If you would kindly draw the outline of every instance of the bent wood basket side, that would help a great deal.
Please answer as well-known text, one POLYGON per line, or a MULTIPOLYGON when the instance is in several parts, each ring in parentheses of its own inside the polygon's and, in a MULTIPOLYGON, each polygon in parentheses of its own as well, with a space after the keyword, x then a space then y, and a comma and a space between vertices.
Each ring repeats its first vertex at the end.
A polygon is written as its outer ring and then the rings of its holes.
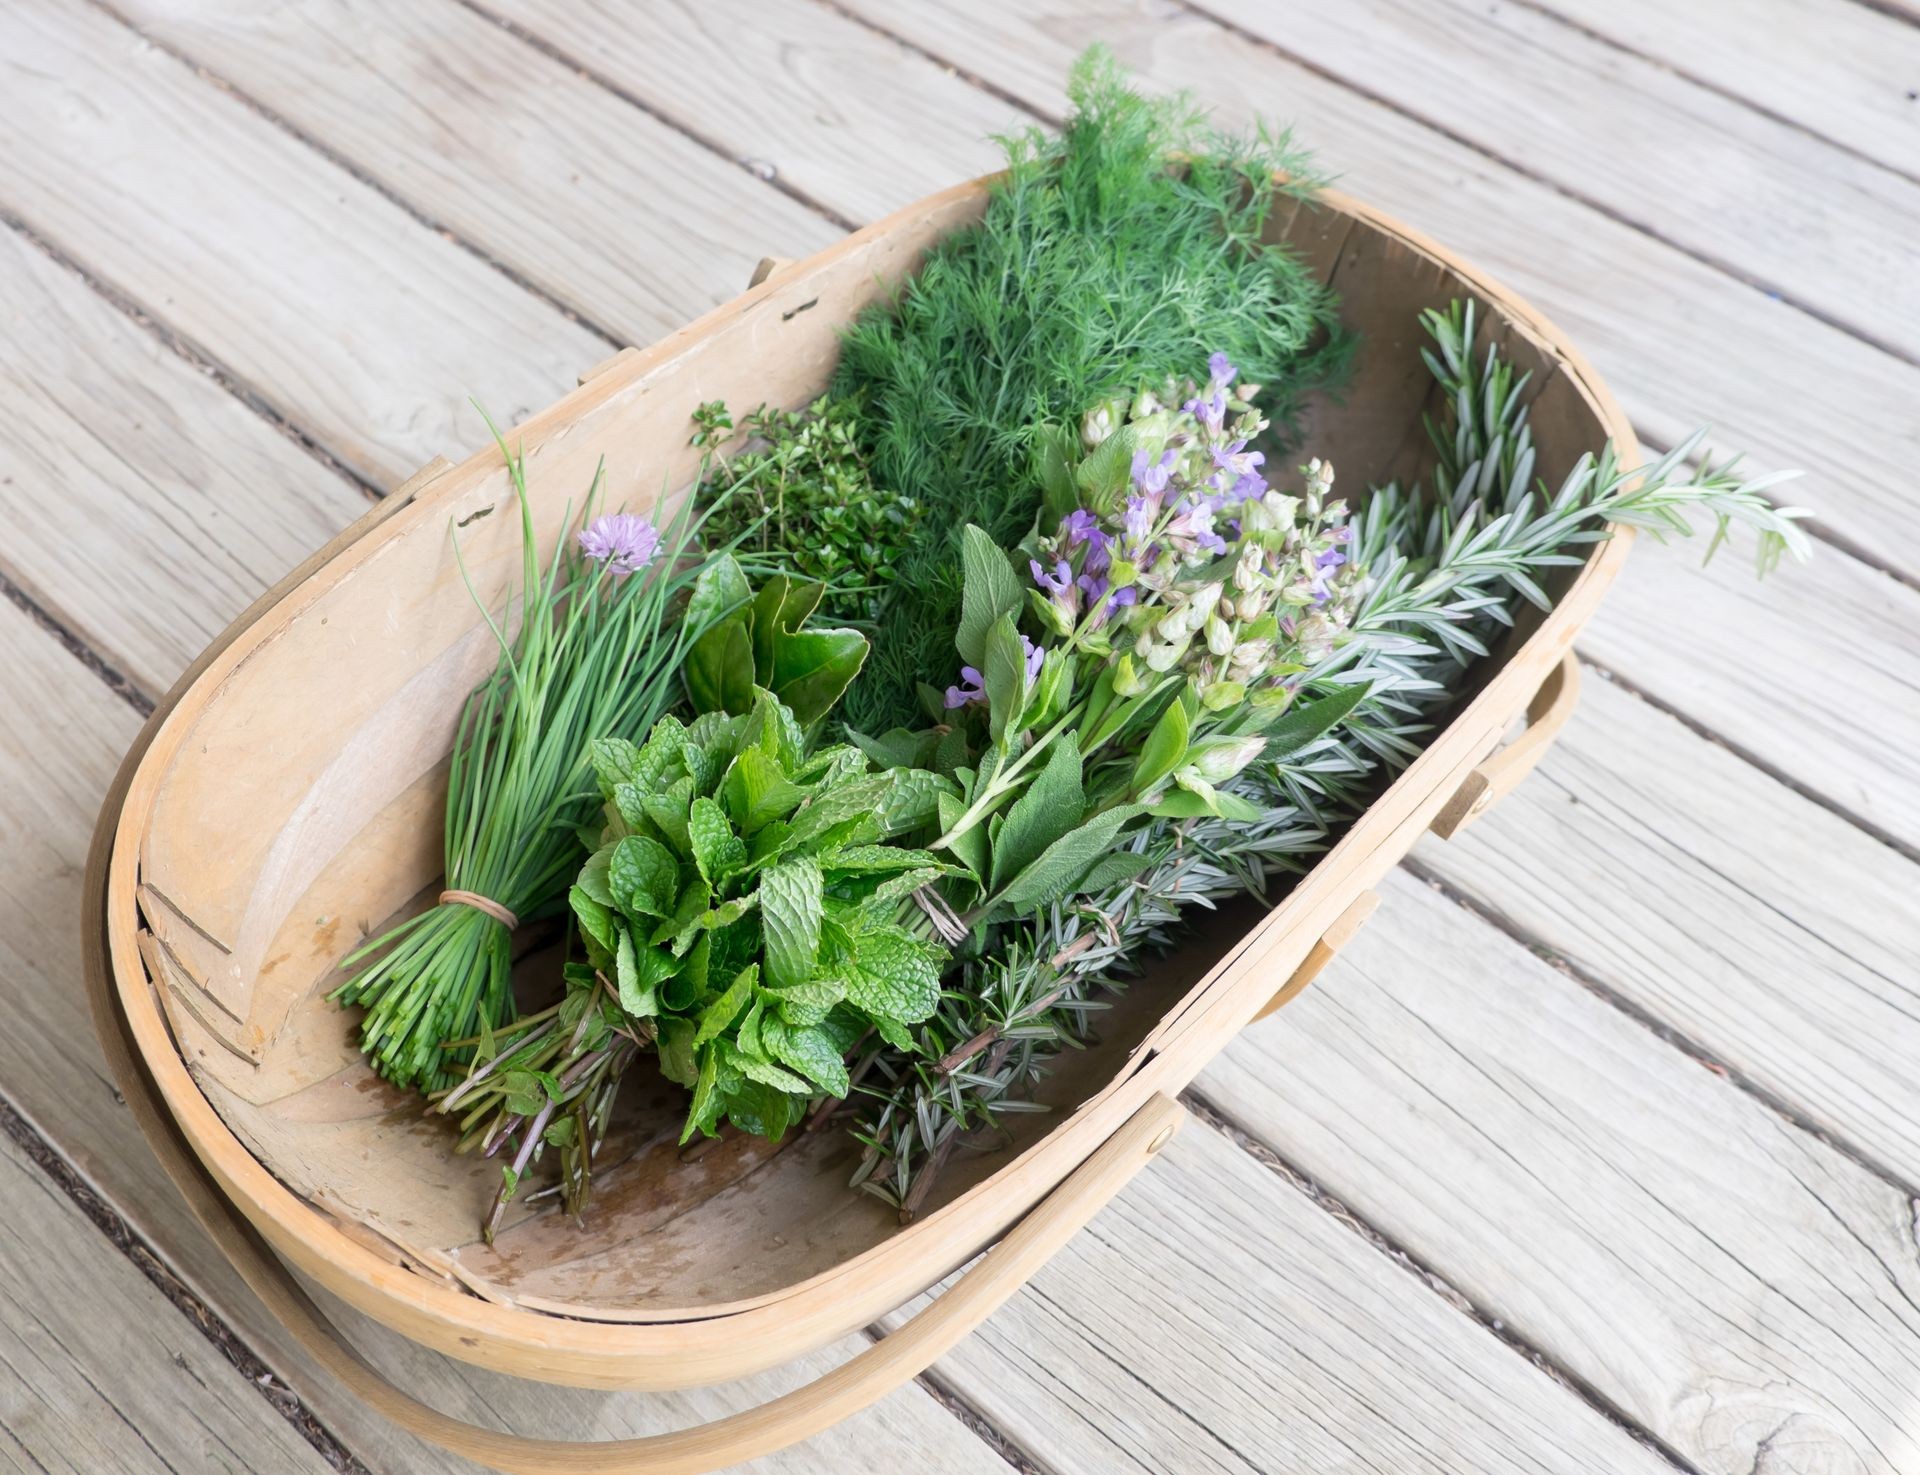
MULTIPOLYGON (((169 695, 129 756, 101 822, 89 885, 88 947, 103 1040, 136 1070, 127 1092, 153 1101, 142 1123, 201 1215, 244 1216, 218 1229, 236 1259, 263 1247, 359 1309, 436 1350, 532 1378, 588 1387, 676 1388, 732 1378, 785 1362, 863 1326, 933 1284, 1048 1201, 1054 1226, 1086 1197, 1050 1198, 1158 1096, 1172 1096, 1269 1001, 1292 996, 1365 918, 1365 895, 1446 807, 1475 813, 1461 786, 1497 796, 1538 756, 1539 737, 1490 760, 1508 727, 1531 704, 1537 735, 1551 732, 1570 645, 1627 551, 1624 536, 1604 544, 1555 588, 1555 609, 1517 630, 1430 746, 1274 910, 1242 909, 1131 988, 1100 1044, 1050 1082, 1052 1114, 1025 1119, 1009 1150, 957 1159, 913 1224, 843 1187, 852 1163, 843 1133, 806 1134, 777 1150, 734 1138, 685 1163, 671 1144, 679 1102, 636 1085, 586 1228, 522 1205, 492 1248, 472 1240, 495 1167, 452 1157, 444 1127, 370 1075, 354 1047, 354 1019, 324 1002, 339 955, 437 891, 444 766, 460 704, 494 656, 448 543, 454 526, 475 591, 498 609, 519 567, 519 531, 500 454, 489 449, 456 466, 432 465, 246 612, 169 695)), ((805 403, 827 383, 841 324, 910 271, 931 242, 978 217, 985 196, 979 181, 935 196, 767 279, 652 349, 621 354, 508 436, 524 448, 544 555, 604 456, 611 505, 672 505, 696 471, 687 418, 700 401, 805 403)), ((1345 489, 1418 472, 1430 394, 1417 313, 1469 294, 1485 306, 1483 333, 1531 375, 1539 472, 1551 480, 1611 436, 1631 455, 1631 433, 1608 393, 1555 329, 1513 296, 1423 238, 1357 202, 1334 195, 1279 211, 1271 227, 1338 290, 1363 344, 1343 400, 1311 407, 1306 444, 1335 462, 1345 489)))

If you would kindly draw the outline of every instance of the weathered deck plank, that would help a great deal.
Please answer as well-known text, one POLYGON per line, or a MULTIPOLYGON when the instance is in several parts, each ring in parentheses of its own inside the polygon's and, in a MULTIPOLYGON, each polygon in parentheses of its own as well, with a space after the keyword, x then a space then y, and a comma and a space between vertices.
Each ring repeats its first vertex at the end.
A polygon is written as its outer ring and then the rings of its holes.
POLYGON ((9 529, 0 547, 0 571, 147 694, 188 663, 257 592, 366 508, 365 494, 206 378, 64 268, 16 234, 0 228, 0 396, 8 410, 0 443, 0 511, 9 529))
POLYGON ((0 1137, 0 1344, 0 1466, 50 1475, 165 1475, 169 1472, 327 1472, 333 1467, 84 1216, 6 1136, 0 1137))
POLYGON ((942 1376, 1054 1475, 1107 1475, 1116 1470, 1244 1475, 1283 1471, 1504 1475, 1514 1472, 1668 1475, 1666 1462, 1523 1358, 1292 1185, 1203 1123, 1190 1123, 1147 1171, 995 1317, 939 1366, 942 1376))
POLYGON ((1914 271, 1909 243, 1920 234, 1920 183, 1609 44, 1529 4, 1478 0, 1324 0, 1231 4, 1200 0, 1200 9, 1264 39, 1294 58, 1332 74, 1612 215, 1908 357, 1920 356, 1920 274, 1914 271))
POLYGON ((900 45, 809 2, 772 6, 741 0, 678 0, 632 8, 605 0, 485 0, 486 7, 733 156, 747 159, 845 219, 868 222, 956 182, 997 168, 1002 158, 989 136, 1029 124, 1030 117, 900 45), (715 89, 711 81, 720 69, 752 77, 751 87, 715 89))
MULTIPOLYGON (((144 32, 261 102, 363 174, 625 342, 646 346, 740 291, 761 255, 806 256, 839 236, 838 227, 685 135, 520 41, 490 19, 452 0, 383 7, 319 0, 264 7, 250 0, 184 6, 168 0, 136 0, 117 9, 144 32)), ((738 60, 744 71, 779 62, 774 57, 738 60)), ((519 349, 502 339, 491 350, 506 359, 519 349)), ((606 354, 603 346, 575 369, 606 354)))
POLYGON ((1920 1272, 1914 1202, 1677 1051, 1651 1048, 1647 1032, 1445 899, 1405 875, 1393 879, 1375 919, 1326 977, 1283 1015, 1237 1039, 1196 1083, 1199 1093, 1433 1268, 1521 1338, 1541 1347, 1697 1468, 1734 1475, 1769 1469, 1897 1475, 1920 1467, 1913 1395, 1920 1382, 1920 1272))
POLYGON ((17 215, 208 353, 282 416, 378 486, 392 485, 446 447, 471 443, 483 432, 469 394, 507 424, 550 402, 609 349, 605 343, 99 10, 50 0, 21 0, 7 15, 6 107, 0 110, 0 208, 17 215))
POLYGON ((1868 4, 1807 0, 1696 0, 1678 5, 1659 0, 1533 0, 1544 8, 1630 49, 1914 177, 1920 174, 1920 28, 1868 4))
POLYGON ((1426 840, 1415 851, 1415 865, 1494 911, 1513 928, 1867 1156, 1910 1185, 1920 1180, 1920 954, 1920 867, 1718 747, 1702 743, 1677 720, 1600 679, 1587 680, 1579 712, 1535 774, 1491 815, 1450 841, 1426 840))

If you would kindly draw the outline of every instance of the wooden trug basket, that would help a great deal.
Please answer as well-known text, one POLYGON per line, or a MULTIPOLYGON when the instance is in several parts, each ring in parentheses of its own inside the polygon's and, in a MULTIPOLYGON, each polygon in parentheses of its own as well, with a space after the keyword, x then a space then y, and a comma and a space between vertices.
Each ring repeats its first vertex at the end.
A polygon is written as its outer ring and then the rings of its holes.
MULTIPOLYGON (((97 1029, 148 1138, 203 1222, 267 1304, 359 1395, 411 1429, 475 1460, 516 1471, 707 1471, 805 1438, 916 1374, 967 1333, 1112 1197, 1173 1132, 1182 1114, 1173 1099, 1235 1032, 1298 992, 1373 909, 1373 887, 1429 826, 1449 834, 1526 774, 1574 702, 1572 643, 1628 551, 1618 535, 1557 584, 1552 613, 1523 622, 1431 745, 1273 910, 1232 910, 1135 984, 1091 1048, 1047 1083, 1050 1104, 1006 1150, 957 1158, 914 1223, 845 1188, 854 1149, 842 1132, 806 1133, 779 1149, 735 1138, 686 1163, 674 1149, 683 1103, 642 1083, 604 1158, 587 1226, 520 1204, 491 1248, 474 1233, 498 1166, 453 1156, 448 1129, 372 1076, 356 1049, 356 1018, 324 1001, 341 954, 438 890, 445 763, 463 699, 492 666, 495 650, 455 564, 447 530, 456 525, 474 590, 497 609, 520 569, 520 531, 501 455, 491 447, 457 466, 433 462, 247 610, 182 679, 141 733, 105 805, 89 865, 85 934, 97 1029), (929 1288, 990 1244, 996 1246, 916 1319, 817 1382, 743 1415, 649 1440, 579 1444, 526 1440, 460 1424, 392 1389, 342 1341, 287 1267, 430 1348, 523 1377, 592 1388, 672 1389, 735 1378, 792 1360, 866 1325, 929 1288)), ((624 350, 508 437, 523 447, 545 551, 605 457, 611 507, 683 495, 696 470, 688 417, 700 402, 805 404, 828 382, 842 325, 911 270, 931 242, 980 216, 985 189, 979 180, 932 197, 768 278, 648 351, 624 350)), ((1305 448, 1332 460, 1347 491, 1421 470, 1432 391, 1417 313, 1466 295, 1482 303, 1481 333, 1530 375, 1539 472, 1551 483, 1610 437, 1631 458, 1632 433, 1610 394, 1559 333, 1522 301, 1422 237, 1360 203, 1332 193, 1277 210, 1270 227, 1337 289, 1361 347, 1344 395, 1312 406, 1305 448)))

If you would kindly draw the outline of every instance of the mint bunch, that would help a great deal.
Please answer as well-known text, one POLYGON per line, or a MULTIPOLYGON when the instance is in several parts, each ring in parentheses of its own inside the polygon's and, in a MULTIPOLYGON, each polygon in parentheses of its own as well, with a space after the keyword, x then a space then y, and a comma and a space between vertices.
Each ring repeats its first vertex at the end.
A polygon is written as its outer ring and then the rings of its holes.
POLYGON ((762 687, 744 715, 707 712, 689 724, 665 716, 641 745, 609 739, 592 744, 591 760, 606 802, 607 825, 569 897, 594 971, 614 983, 622 1014, 653 1038, 663 1074, 695 1092, 683 1137, 715 1133, 723 1119, 771 1140, 783 1134, 816 1096, 843 1097, 851 1087, 843 1058, 871 1032, 903 1051, 913 1049, 910 1027, 930 1017, 938 1004, 945 952, 913 935, 901 921, 908 894, 954 869, 927 851, 884 843, 933 824, 952 781, 918 769, 874 770, 859 748, 833 745, 810 752, 792 711, 762 687))

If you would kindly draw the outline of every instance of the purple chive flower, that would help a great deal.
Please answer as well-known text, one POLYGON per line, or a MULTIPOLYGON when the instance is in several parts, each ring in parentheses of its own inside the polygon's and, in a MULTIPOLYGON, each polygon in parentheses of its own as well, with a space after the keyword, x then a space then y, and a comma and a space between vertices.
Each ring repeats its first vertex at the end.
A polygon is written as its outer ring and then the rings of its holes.
POLYGON ((1070 566, 1066 560, 1059 560, 1050 573, 1037 559, 1030 559, 1030 569, 1036 585, 1054 595, 1064 595, 1072 585, 1073 578, 1070 566))
POLYGON ((607 564, 610 572, 617 575, 631 574, 644 568, 658 555, 659 533, 649 520, 636 514, 619 513, 600 516, 579 534, 579 545, 586 558, 607 564))
POLYGON ((1224 352, 1215 352, 1209 357, 1208 364, 1211 381, 1216 386, 1223 387, 1232 383, 1237 374, 1237 369, 1233 366, 1224 352))
POLYGON ((950 686, 945 693, 945 708, 952 710, 985 699, 984 678, 979 670, 970 666, 963 666, 960 673, 961 684, 950 686))

